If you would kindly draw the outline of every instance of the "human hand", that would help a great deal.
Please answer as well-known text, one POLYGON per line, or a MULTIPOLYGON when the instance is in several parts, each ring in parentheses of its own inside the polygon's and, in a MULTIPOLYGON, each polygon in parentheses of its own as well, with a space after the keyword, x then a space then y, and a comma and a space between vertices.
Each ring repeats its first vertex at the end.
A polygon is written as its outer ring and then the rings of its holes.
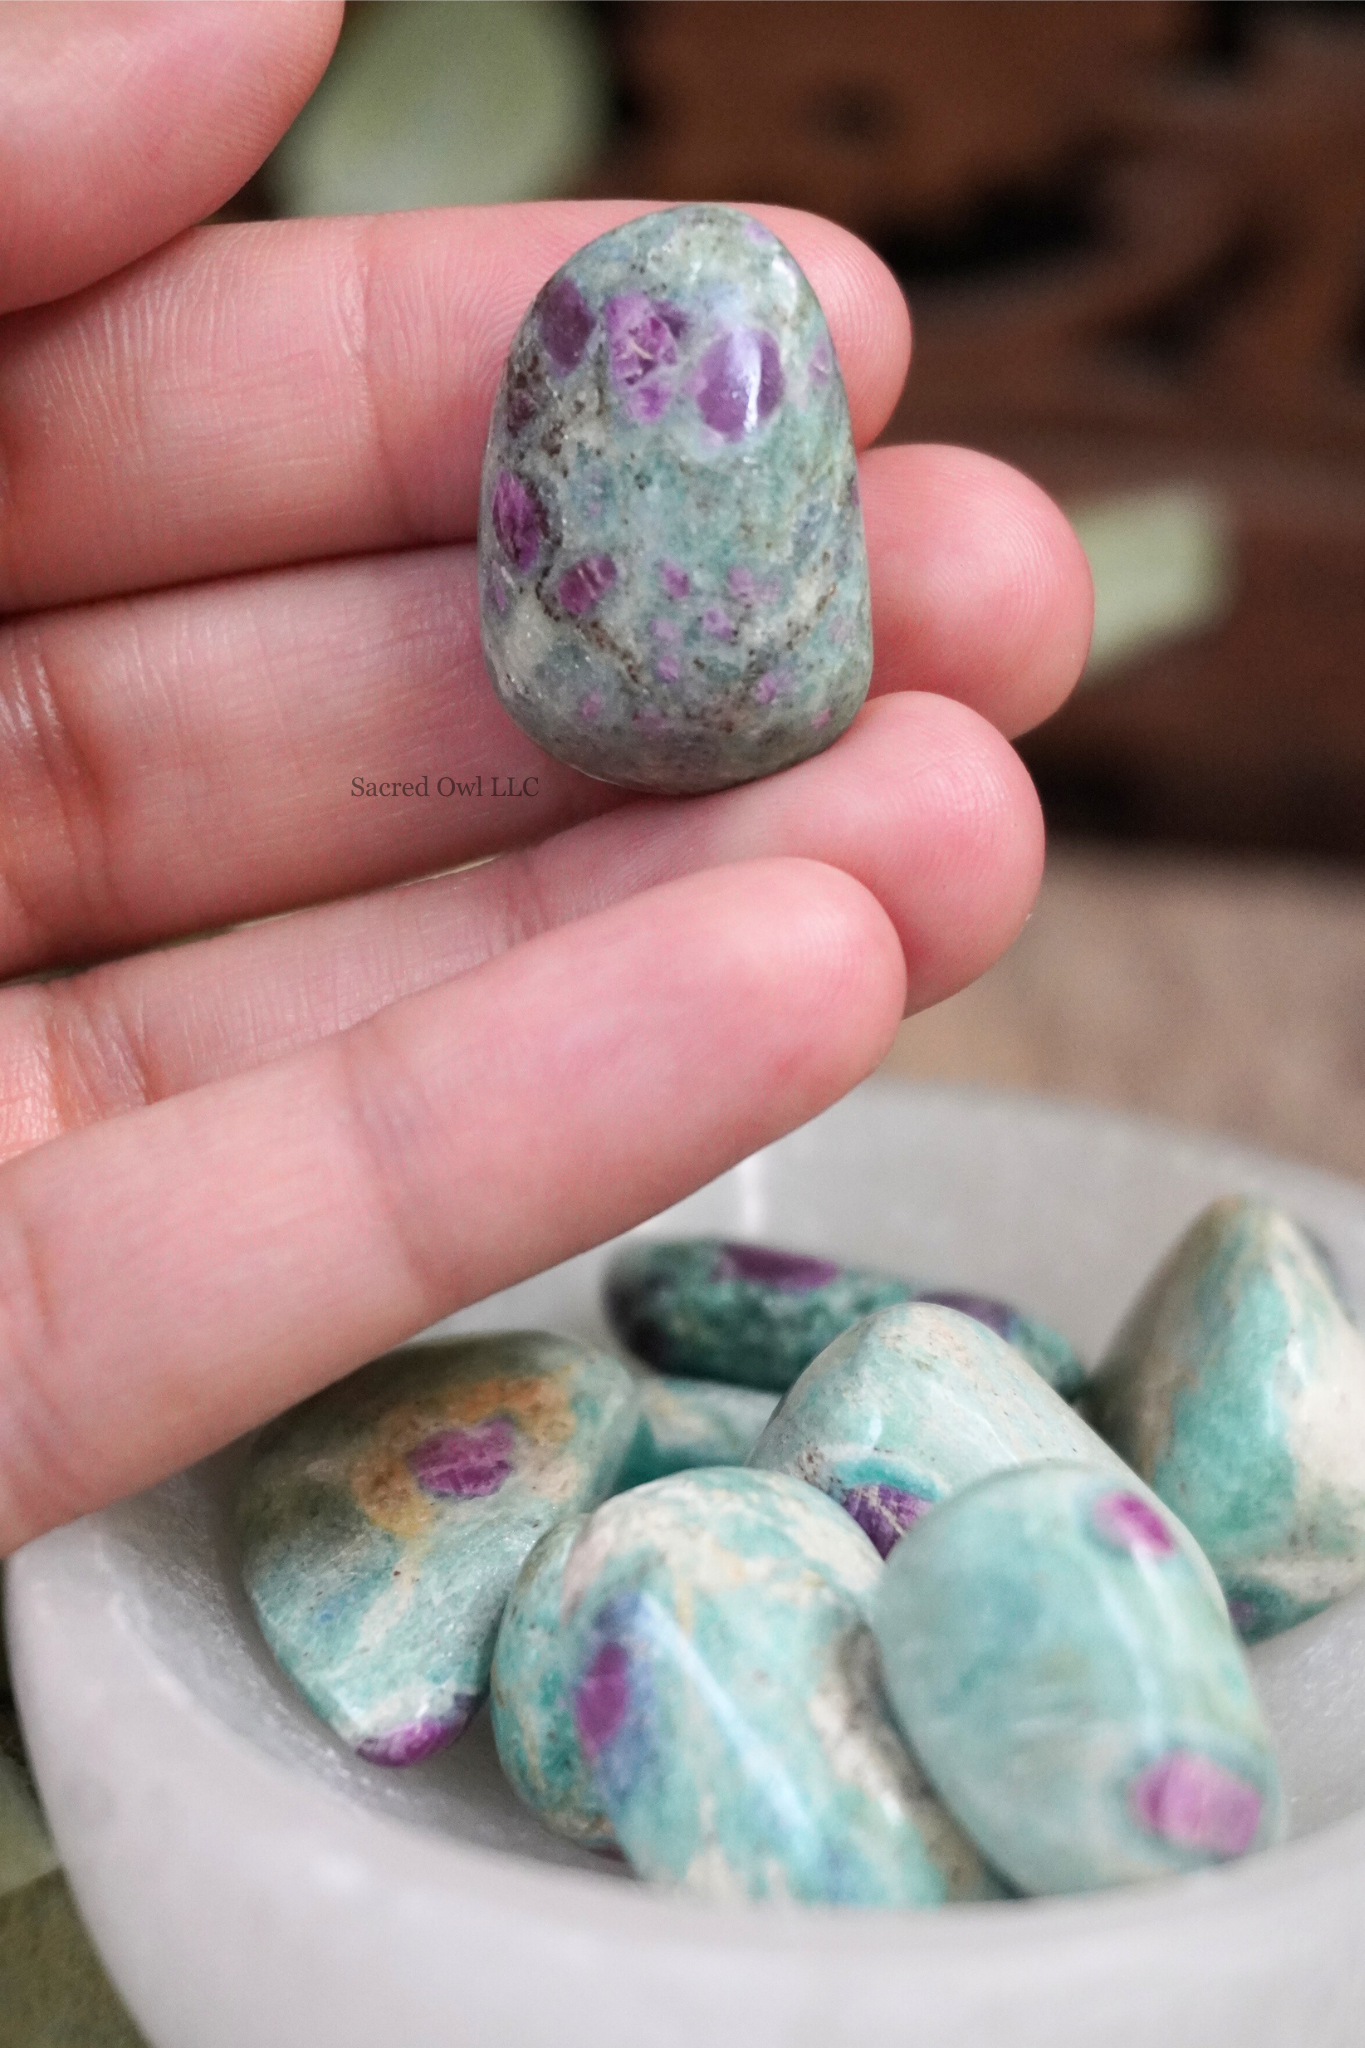
MULTIPOLYGON (((81 971, 0 991, 0 1552, 200 1456, 439 1317, 633 1224, 825 1107, 878 1064, 900 1017, 962 987, 1012 940, 1037 888, 1042 840, 1034 792, 1006 739, 1054 709, 1078 674, 1089 636, 1089 575, 1069 529, 1034 486, 985 457, 936 447, 878 449, 861 462, 878 657, 873 699, 831 750, 775 778, 695 800, 640 800, 543 757, 498 707, 480 658, 473 540, 480 452, 501 358, 535 289, 577 246, 643 208, 571 203, 193 229, 261 160, 322 74, 340 18, 333 5, 5 7, 0 37, 0 974, 81 971), (422 775, 539 781, 535 797, 356 799, 351 781, 422 775), (170 948, 207 927, 274 919, 170 948)), ((889 417, 907 366, 909 326, 895 282, 862 244, 813 217, 757 208, 794 251, 825 304, 863 447, 889 417)))

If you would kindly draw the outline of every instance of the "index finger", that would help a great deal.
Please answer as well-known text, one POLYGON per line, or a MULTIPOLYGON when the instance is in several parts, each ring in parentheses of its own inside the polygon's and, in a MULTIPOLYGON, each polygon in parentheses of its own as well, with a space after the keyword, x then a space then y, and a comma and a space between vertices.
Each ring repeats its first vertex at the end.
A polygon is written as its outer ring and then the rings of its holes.
POLYGON ((16 4, 0 8, 0 312, 53 300, 125 265, 223 204, 253 172, 316 85, 331 53, 341 19, 336 0, 282 8, 257 0, 200 0, 198 4, 16 4))
MULTIPOLYGON (((479 466, 496 380, 516 327, 539 287, 584 242, 650 209, 639 202, 563 202, 201 229, 76 299, 8 319, 0 335, 0 609, 32 608, 313 558, 470 538, 475 530, 479 466)), ((834 224, 786 209, 756 208, 805 269, 829 321, 860 445, 874 439, 891 413, 908 364, 909 320, 899 286, 871 250, 834 224)))

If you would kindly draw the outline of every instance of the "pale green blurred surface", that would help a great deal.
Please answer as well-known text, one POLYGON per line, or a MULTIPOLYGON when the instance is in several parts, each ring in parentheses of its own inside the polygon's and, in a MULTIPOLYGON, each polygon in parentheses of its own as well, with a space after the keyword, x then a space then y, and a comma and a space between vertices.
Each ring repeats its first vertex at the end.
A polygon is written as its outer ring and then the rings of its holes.
POLYGON ((278 211, 293 216, 369 213, 442 205, 484 204, 535 198, 566 191, 592 160, 606 130, 610 104, 608 72, 591 19, 580 7, 534 0, 386 0, 352 9, 339 48, 321 84, 270 161, 270 177, 278 211))
POLYGON ((1235 563, 1228 510, 1216 493, 1197 485, 1175 483, 1073 504, 1066 507, 1090 564, 1095 586, 1095 625, 1084 682, 1103 680, 1132 660, 1174 640, 1214 627, 1228 614, 1234 597, 1235 563))

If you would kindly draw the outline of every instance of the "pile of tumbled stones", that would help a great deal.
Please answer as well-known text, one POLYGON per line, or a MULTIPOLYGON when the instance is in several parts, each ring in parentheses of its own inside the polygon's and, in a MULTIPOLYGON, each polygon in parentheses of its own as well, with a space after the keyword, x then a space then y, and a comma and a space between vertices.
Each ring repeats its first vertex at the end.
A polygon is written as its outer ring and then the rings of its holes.
POLYGON ((753 1245, 637 1238, 608 1271, 607 1311, 632 1363, 565 1334, 499 1333, 421 1344, 382 1358, 280 1419, 260 1436, 239 1508, 246 1583, 271 1650, 312 1706, 359 1755, 383 1766, 416 1763, 461 1735, 490 1689, 496 1748, 511 1784, 551 1830, 623 1855, 637 1875, 708 1897, 905 1906, 1087 1890, 1218 1864, 1277 1841, 1283 1824, 1277 1773, 1240 1645, 1288 1628, 1365 1581, 1365 1347, 1321 1247, 1287 1216, 1258 1201, 1230 1197, 1200 1216, 1151 1279, 1092 1375, 1058 1333, 1004 1305, 753 1245))

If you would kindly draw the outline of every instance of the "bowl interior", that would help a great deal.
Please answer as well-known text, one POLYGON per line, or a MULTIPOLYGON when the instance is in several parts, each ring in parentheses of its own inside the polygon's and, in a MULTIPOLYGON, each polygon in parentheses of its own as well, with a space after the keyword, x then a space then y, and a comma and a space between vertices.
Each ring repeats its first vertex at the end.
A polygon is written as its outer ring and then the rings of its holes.
MULTIPOLYGON (((1087 1109, 964 1090, 913 1090, 876 1082, 642 1228, 654 1235, 722 1232, 1000 1295, 1058 1324, 1092 1360, 1158 1257, 1204 1203, 1230 1191, 1261 1193, 1287 1206, 1327 1241, 1353 1298, 1365 1303, 1365 1189, 1220 1141, 1087 1109)), ((621 1865, 550 1836, 512 1796, 497 1765, 486 1710, 454 1749, 407 1771, 380 1770, 360 1762, 304 1707, 269 1655, 241 1587, 230 1510, 247 1449, 243 1444, 94 1519, 130 1620, 169 1677, 237 1735, 359 1808, 508 1855, 594 1872, 605 1885, 623 1882, 621 1865)), ((1252 1662, 1282 1763, 1293 1834, 1303 1834, 1365 1806, 1365 1746, 1354 1737, 1365 1709, 1365 1595, 1257 1649, 1252 1662)), ((610 1245, 585 1254, 450 1318, 439 1331, 546 1326, 612 1344, 597 1302, 610 1245)))

